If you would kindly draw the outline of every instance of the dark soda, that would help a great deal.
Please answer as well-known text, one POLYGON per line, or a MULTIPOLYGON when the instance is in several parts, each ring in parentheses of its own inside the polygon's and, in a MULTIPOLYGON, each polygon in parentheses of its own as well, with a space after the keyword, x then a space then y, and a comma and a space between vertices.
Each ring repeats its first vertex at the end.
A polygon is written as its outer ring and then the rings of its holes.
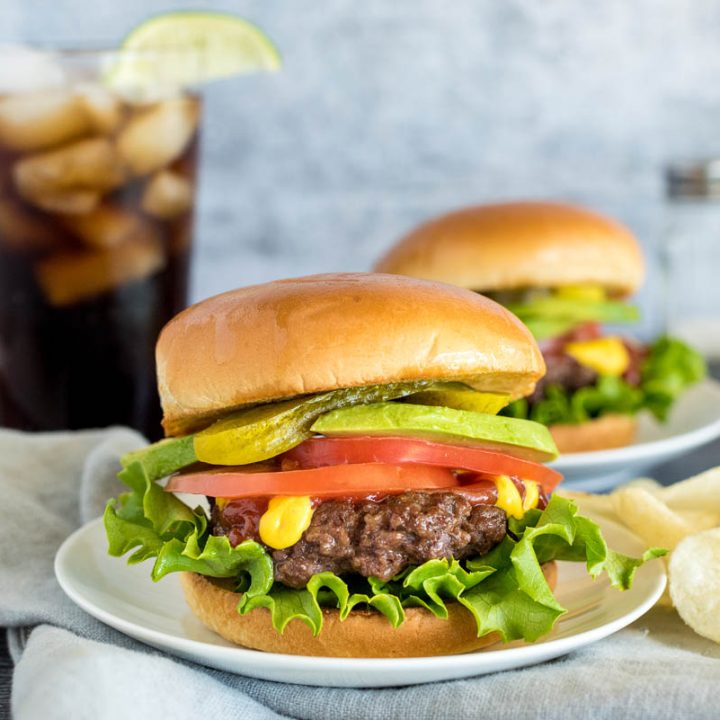
POLYGON ((92 428, 123 424, 137 429, 153 440, 161 437, 161 414, 155 380, 154 346, 163 324, 186 306, 198 147, 199 99, 188 95, 139 105, 107 96, 102 99, 115 115, 102 127, 98 121, 73 120, 70 111, 56 120, 79 126, 68 130, 69 139, 47 138, 13 125, 18 96, 0 98, 0 424, 29 431, 92 428))

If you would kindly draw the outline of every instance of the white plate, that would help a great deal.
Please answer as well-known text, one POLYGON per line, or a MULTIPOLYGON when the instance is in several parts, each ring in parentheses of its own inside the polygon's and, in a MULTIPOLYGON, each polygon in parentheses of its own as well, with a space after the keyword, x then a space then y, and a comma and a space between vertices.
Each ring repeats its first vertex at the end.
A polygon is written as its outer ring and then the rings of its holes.
MULTIPOLYGON (((150 563, 127 567, 125 559, 108 557, 103 526, 99 518, 78 530, 63 543, 55 559, 55 573, 62 588, 76 604, 103 622, 143 642, 183 658, 226 671, 268 680, 308 685, 346 687, 377 687, 406 685, 468 677, 530 665, 558 657, 614 633, 637 619, 652 607, 663 592, 666 583, 663 563, 655 561, 640 567, 631 590, 624 592, 613 590, 605 579, 591 580, 582 563, 559 563, 558 599, 569 611, 546 638, 532 645, 515 643, 463 655, 404 659, 345 659, 309 657, 265 653, 233 646, 203 626, 186 606, 177 576, 167 576, 156 584, 150 580, 150 563)), ((609 544, 616 550, 637 555, 644 547, 631 533, 617 525, 603 522, 603 529, 609 544)))
POLYGON ((592 491, 606 490, 633 478, 640 476, 652 467, 677 457, 720 437, 720 382, 708 379, 687 390, 675 404, 667 422, 663 424, 657 422, 648 415, 642 414, 639 418, 638 438, 635 444, 622 448, 590 452, 566 454, 550 465, 565 475, 564 486, 579 490, 592 491))

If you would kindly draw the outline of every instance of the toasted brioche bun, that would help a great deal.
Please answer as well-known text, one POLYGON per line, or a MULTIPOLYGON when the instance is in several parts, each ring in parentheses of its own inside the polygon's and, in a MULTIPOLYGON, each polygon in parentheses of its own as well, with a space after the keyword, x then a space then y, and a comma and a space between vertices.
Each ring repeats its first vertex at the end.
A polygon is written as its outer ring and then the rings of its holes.
POLYGON ((239 407, 333 389, 425 379, 461 380, 480 390, 504 393, 517 397, 530 393, 546 369, 540 352, 528 329, 514 316, 498 304, 467 290, 399 276, 358 273, 319 275, 267 283, 225 293, 192 306, 171 320, 161 333, 156 350, 159 392, 164 412, 164 426, 167 435, 183 434, 202 427, 222 414, 239 407))
POLYGON ((627 446, 634 442, 637 430, 637 422, 633 416, 618 414, 608 414, 597 419, 578 424, 561 424, 551 425, 549 429, 561 454, 594 451, 627 446))
POLYGON ((452 212, 423 224, 399 241, 375 266, 375 270, 444 282, 483 292, 539 287, 546 288, 574 284, 598 284, 618 296, 630 294, 638 288, 644 278, 644 260, 638 242, 627 228, 597 213, 567 204, 544 202, 514 202, 472 207, 452 212))
MULTIPOLYGON (((395 630, 380 612, 353 610, 344 621, 340 621, 338 610, 323 608, 323 630, 314 638, 311 631, 303 622, 292 621, 281 635, 272 626, 269 609, 258 608, 243 616, 236 611, 240 595, 223 587, 221 583, 198 574, 182 573, 181 580, 187 601, 194 614, 208 627, 229 641, 248 648, 270 652, 296 655, 367 658, 374 657, 413 657, 455 654, 473 651, 498 642, 500 637, 495 633, 478 638, 476 624, 468 610, 456 603, 448 603, 449 619, 441 620, 423 608, 406 608, 406 621, 395 630)), ((543 564, 543 571, 550 585, 554 589, 557 579, 556 563, 543 564)))

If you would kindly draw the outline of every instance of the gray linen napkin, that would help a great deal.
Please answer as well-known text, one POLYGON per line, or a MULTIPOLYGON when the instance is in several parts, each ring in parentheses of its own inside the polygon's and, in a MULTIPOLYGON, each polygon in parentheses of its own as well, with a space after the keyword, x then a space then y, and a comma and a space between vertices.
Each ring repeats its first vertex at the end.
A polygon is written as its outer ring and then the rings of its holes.
POLYGON ((133 431, 119 428, 102 431, 32 435, 0 430, 0 506, 4 515, 0 527, 0 625, 11 626, 9 641, 16 663, 12 699, 15 720, 154 718, 236 717, 265 719, 286 717, 319 720, 458 718, 642 718, 717 718, 720 714, 717 690, 720 679, 720 648, 689 631, 671 610, 657 609, 617 635, 556 661, 525 669, 466 680, 410 687, 372 690, 314 688, 266 682, 207 669, 166 656, 116 632, 87 615, 66 598, 55 581, 52 568, 54 555, 61 542, 77 527, 101 514, 105 499, 121 489, 115 477, 118 455, 144 443, 133 431))

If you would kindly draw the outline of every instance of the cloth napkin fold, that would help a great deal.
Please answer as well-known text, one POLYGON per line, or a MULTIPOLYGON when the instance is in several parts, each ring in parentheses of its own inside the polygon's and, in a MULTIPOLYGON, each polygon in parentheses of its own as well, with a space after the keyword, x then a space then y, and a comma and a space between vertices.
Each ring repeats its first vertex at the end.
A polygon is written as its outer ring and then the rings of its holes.
POLYGON ((0 625, 10 627, 9 643, 16 665, 11 696, 15 720, 154 718, 239 717, 249 719, 303 718, 321 720, 454 718, 458 717, 527 718, 717 718, 720 647, 693 634, 672 611, 658 608, 618 634, 558 660, 525 669, 459 681, 389 689, 332 689, 280 684, 224 673, 175 659, 120 634, 81 611, 62 592, 53 575, 53 558, 60 544, 76 528, 101 514, 107 498, 122 490, 115 476, 120 455, 145 443, 137 433, 120 427, 102 431, 32 435, 0 430, 0 436, 0 625))

